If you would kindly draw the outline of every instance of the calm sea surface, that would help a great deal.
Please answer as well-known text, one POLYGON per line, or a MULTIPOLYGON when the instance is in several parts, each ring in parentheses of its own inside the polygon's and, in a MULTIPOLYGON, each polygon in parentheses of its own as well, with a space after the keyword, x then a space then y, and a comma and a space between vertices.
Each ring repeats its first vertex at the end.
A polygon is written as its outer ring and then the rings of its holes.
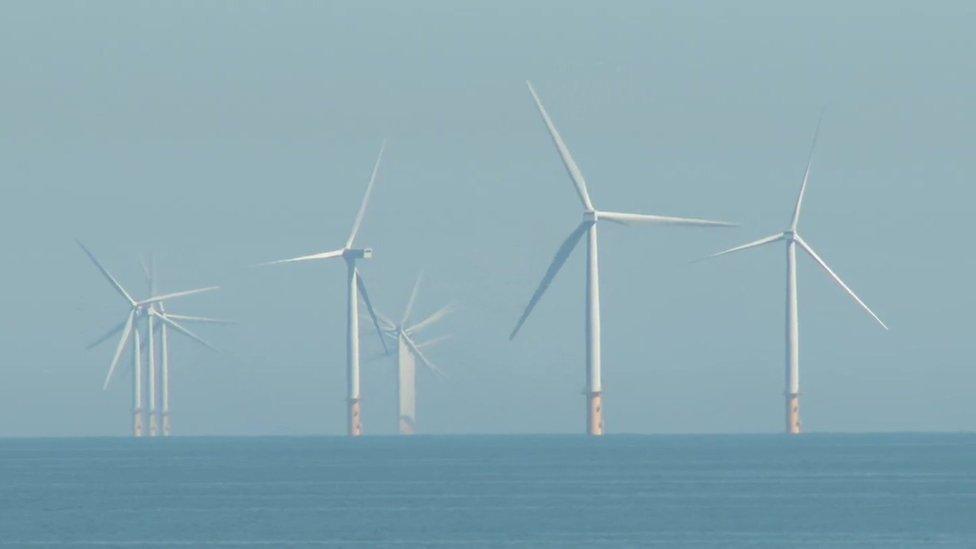
POLYGON ((574 436, 479 436, 345 439, 333 438, 0 439, 0 544, 8 546, 153 546, 258 545, 274 547, 313 545, 348 546, 641 546, 867 546, 882 547, 927 545, 976 547, 976 435, 904 434, 896 435, 716 436, 610 436, 598 441, 574 436))

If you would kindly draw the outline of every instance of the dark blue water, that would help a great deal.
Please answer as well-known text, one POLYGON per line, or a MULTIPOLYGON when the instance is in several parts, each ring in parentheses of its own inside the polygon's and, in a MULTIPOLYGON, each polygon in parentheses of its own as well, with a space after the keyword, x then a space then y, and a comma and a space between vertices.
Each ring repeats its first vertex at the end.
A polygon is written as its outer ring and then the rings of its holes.
POLYGON ((597 440, 569 436, 364 438, 359 440, 334 438, 32 439, 0 441, 0 539, 4 545, 195 546, 207 545, 458 546, 464 545, 579 546, 870 546, 881 547, 926 545, 976 547, 976 435, 898 435, 710 436, 612 436, 597 440))

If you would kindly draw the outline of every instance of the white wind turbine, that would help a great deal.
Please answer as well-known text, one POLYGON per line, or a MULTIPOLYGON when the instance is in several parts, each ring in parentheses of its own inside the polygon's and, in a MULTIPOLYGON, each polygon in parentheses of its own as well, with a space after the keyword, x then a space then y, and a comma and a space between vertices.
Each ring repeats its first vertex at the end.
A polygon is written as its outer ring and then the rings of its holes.
POLYGON ((530 82, 526 82, 529 90, 576 190, 583 207, 583 219, 561 245, 539 285, 510 335, 510 339, 515 336, 573 250, 585 234, 587 238, 586 298, 585 329, 586 336, 587 398, 587 434, 594 435, 603 435, 602 407, 600 309, 597 223, 604 220, 626 225, 632 223, 718 227, 735 226, 728 223, 697 219, 630 213, 625 213, 596 210, 589 197, 584 177, 547 113, 530 82))
POLYGON ((444 373, 425 356, 422 350, 448 338, 450 336, 442 336, 418 344, 414 338, 424 329, 436 323, 453 310, 453 304, 448 304, 414 325, 407 325, 414 305, 422 276, 418 276, 401 319, 397 324, 378 314, 384 334, 397 342, 394 363, 397 375, 397 383, 398 433, 405 435, 415 434, 416 428, 416 370, 415 361, 419 360, 432 372, 441 377, 446 377, 444 373))
MULTIPOLYGON (((168 337, 168 325, 161 321, 148 335, 150 383, 149 400, 150 436, 157 436, 161 424, 161 434, 168 437, 172 435, 172 424, 170 404, 170 359, 168 337), (156 386, 157 374, 159 380, 161 403, 161 423, 157 409, 156 386), (159 363, 161 367, 157 373, 156 357, 154 353, 155 348, 159 349, 159 363), (158 347, 154 343, 157 336, 160 341, 158 347)), ((223 319, 167 313, 163 302, 158 302, 151 305, 157 314, 182 323, 214 324, 221 325, 234 324, 235 322, 223 319)), ((156 293, 157 277, 154 257, 150 257, 149 265, 141 260, 141 265, 143 269, 151 296, 156 293)), ((212 350, 213 346, 207 345, 212 350)))
POLYGON ((385 146, 384 142, 374 165, 366 191, 347 241, 341 249, 302 256, 289 259, 267 262, 260 265, 265 265, 337 258, 344 258, 347 268, 347 392, 348 418, 347 431, 349 436, 362 436, 360 378, 360 355, 358 302, 360 294, 372 318, 374 326, 386 351, 386 344, 361 274, 356 267, 356 262, 361 259, 371 259, 373 250, 369 248, 354 248, 353 245, 363 219, 377 175, 385 146))
POLYGON ((820 121, 818 121, 811 146, 808 161, 789 226, 785 231, 713 254, 710 258, 761 246, 779 241, 785 241, 787 290, 786 295, 786 385, 785 395, 786 413, 786 432, 790 434, 799 434, 801 429, 799 414, 799 340, 796 258, 797 245, 809 255, 846 294, 886 330, 888 329, 884 322, 862 301, 797 232, 803 198, 810 174, 815 147, 820 128, 820 121))
MULTIPOLYGON (((133 343, 132 351, 133 379, 133 436, 140 437, 145 434, 143 407, 142 335, 141 324, 145 321, 148 346, 149 378, 150 395, 155 402, 155 353, 153 333, 156 319, 164 326, 170 327, 211 349, 217 351, 214 347, 176 321, 173 316, 166 314, 159 306, 167 300, 219 289, 215 286, 153 296, 143 300, 135 300, 98 260, 84 244, 76 240, 78 244, 110 284, 126 301, 130 309, 126 319, 87 347, 91 348, 120 332, 122 336, 118 343, 103 385, 103 390, 107 389, 120 358, 130 339, 133 343)), ((166 341, 164 335, 164 365, 167 361, 165 352, 166 341)))

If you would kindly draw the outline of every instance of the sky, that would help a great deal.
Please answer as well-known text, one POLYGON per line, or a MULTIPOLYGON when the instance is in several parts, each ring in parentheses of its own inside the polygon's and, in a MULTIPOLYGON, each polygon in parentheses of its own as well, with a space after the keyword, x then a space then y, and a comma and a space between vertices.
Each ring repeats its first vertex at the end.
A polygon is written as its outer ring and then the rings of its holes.
MULTIPOLYGON (((785 255, 778 245, 698 264, 695 258, 787 228, 819 112, 826 109, 800 225, 800 233, 888 325, 885 333, 805 256, 799 258, 801 415, 808 432, 976 430, 974 340, 970 333, 976 258, 967 251, 974 200, 976 9, 970 2, 821 2, 811 6, 776 2, 422 2, 10 2, 0 20, 0 242, 5 250, 0 298, 0 436, 124 436, 130 430, 131 382, 124 373, 101 391, 115 341, 87 351, 84 347, 127 314, 125 305, 73 242, 82 239, 133 294, 146 295, 138 257, 154 254, 163 292, 219 284, 221 291, 171 302, 170 311, 236 319, 239 325, 197 329, 224 352, 216 354, 185 339, 172 338, 173 432, 184 435, 344 434, 345 427, 345 272, 341 261, 254 268, 255 263, 342 247, 382 140, 388 148, 358 242, 376 252, 361 268, 375 305, 389 317, 401 314, 417 272, 424 271, 416 316, 456 301, 457 311, 426 334, 453 336, 428 354, 449 378, 418 375, 418 431, 425 433, 579 433, 584 427, 583 248, 577 249, 514 341, 507 337, 558 246, 580 220, 580 205, 525 86, 531 79, 586 177, 596 208, 728 220, 742 226, 724 229, 600 226, 605 424, 608 433, 775 433, 783 430, 785 255)), ((363 329, 363 421, 366 434, 392 434, 396 427, 393 364, 363 329)))

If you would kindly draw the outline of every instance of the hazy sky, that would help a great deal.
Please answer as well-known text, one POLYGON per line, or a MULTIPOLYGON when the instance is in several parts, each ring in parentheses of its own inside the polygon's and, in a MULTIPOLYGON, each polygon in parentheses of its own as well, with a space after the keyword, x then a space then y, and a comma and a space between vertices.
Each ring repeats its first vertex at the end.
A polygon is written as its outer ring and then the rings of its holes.
MULTIPOLYGON (((583 431, 583 248, 574 254, 514 343, 506 338, 558 245, 580 220, 580 206, 523 83, 532 79, 588 180, 597 208, 724 219, 743 223, 733 230, 605 226, 601 228, 605 421, 608 432, 779 432, 783 427, 785 264, 779 245, 696 265, 688 260, 786 228, 819 109, 828 107, 800 228, 803 236, 892 328, 887 334, 843 295, 806 256, 799 259, 802 413, 805 429, 818 431, 969 430, 976 428, 973 310, 976 259, 968 250, 973 232, 976 16, 972 3, 863 2, 784 7, 781 2, 618 2, 610 6, 509 2, 338 3, 334 2, 207 2, 7 2, 0 20, 0 239, 5 255, 0 293, 0 435, 124 435, 129 431, 131 390, 125 376, 100 391, 115 341, 88 352, 84 345, 123 318, 127 308, 72 241, 81 237, 132 292, 145 295, 138 255, 156 253, 163 291, 220 283, 221 292, 172 302, 171 311, 236 318, 241 325, 198 330, 228 352, 218 355, 173 337, 173 421, 177 434, 340 434, 345 428, 344 266, 339 262, 250 269, 253 263, 340 247, 348 232, 380 142, 389 138, 386 161, 359 239, 376 253, 362 268, 378 309, 398 315, 419 269, 427 272, 416 312, 428 312, 453 299, 459 312, 428 333, 455 337, 429 354, 451 379, 419 375, 418 426, 423 433, 583 431)), ((393 363, 378 359, 363 364, 364 427, 368 434, 395 430, 393 363)), ((376 340, 364 330, 364 357, 376 354, 376 340)))

